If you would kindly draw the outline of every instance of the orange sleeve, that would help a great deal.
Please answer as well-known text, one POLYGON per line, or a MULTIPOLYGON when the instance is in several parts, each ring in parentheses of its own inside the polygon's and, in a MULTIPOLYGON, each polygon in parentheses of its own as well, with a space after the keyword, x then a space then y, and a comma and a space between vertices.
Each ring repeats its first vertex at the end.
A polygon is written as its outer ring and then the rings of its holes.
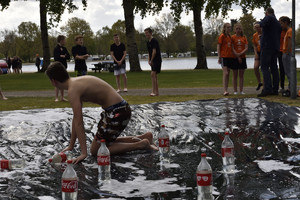
POLYGON ((224 35, 223 33, 219 36, 218 40, 218 44, 222 44, 223 43, 224 35))

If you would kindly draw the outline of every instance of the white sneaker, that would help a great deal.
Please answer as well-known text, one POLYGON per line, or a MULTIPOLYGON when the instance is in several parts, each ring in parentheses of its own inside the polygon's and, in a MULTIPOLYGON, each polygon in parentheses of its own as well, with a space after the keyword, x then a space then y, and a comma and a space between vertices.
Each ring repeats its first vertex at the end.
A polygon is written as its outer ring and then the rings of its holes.
POLYGON ((243 91, 239 93, 242 95, 246 95, 245 94, 243 91))
POLYGON ((234 95, 237 95, 238 93, 239 92, 234 92, 234 95))
POLYGON ((118 89, 115 91, 118 93, 121 91, 118 89))

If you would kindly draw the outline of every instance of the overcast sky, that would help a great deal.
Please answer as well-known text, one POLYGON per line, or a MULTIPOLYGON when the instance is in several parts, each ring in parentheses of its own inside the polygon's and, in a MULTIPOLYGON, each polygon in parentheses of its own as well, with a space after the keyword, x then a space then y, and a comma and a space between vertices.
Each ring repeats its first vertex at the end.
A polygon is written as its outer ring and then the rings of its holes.
MULTIPOLYGON (((95 32, 105 26, 110 26, 119 19, 124 20, 124 14, 122 6, 122 0, 87 0, 88 6, 85 12, 82 7, 81 1, 78 2, 79 9, 70 14, 66 10, 58 27, 65 25, 68 19, 75 17, 81 18, 87 21, 90 25, 93 31, 95 32)), ((30 21, 39 25, 39 1, 32 0, 24 1, 18 0, 20 1, 12 1, 9 8, 1 12, 0 13, 0 30, 7 29, 11 30, 16 29, 21 22, 30 21)), ((283 15, 292 17, 292 0, 271 0, 271 5, 274 9, 275 13, 278 18, 283 15)), ((142 30, 149 26, 155 26, 155 19, 161 16, 148 16, 143 19, 138 15, 135 16, 135 29, 142 30)), ((224 20, 228 22, 230 18, 238 19, 242 13, 239 7, 234 7, 234 11, 229 13, 228 18, 224 20)), ((188 14, 190 15, 182 14, 181 24, 187 25, 192 22, 192 13, 188 14)), ((298 28, 300 13, 300 0, 296 1, 296 11, 299 10, 296 14, 296 28, 298 28)), ((252 13, 258 20, 264 17, 264 11, 261 9, 257 9, 252 13)), ((164 8, 160 14, 170 12, 169 8, 164 8)), ((55 30, 60 31, 60 29, 58 28, 55 30)))

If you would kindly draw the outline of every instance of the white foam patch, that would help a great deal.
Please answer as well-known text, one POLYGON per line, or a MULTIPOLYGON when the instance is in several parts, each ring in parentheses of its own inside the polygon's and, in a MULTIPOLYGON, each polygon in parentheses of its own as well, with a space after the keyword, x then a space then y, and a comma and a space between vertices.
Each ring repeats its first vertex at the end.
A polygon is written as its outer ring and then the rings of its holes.
POLYGON ((136 170, 140 169, 132 166, 135 165, 135 163, 129 162, 123 163, 119 163, 115 162, 114 164, 119 167, 133 169, 131 170, 136 170))
POLYGON ((171 192, 173 191, 188 190, 193 188, 187 188, 181 187, 177 184, 175 184, 176 178, 167 178, 160 180, 146 180, 146 176, 138 176, 136 177, 132 177, 135 179, 131 180, 128 180, 123 183, 118 181, 114 179, 112 179, 110 183, 103 185, 100 189, 104 191, 109 191, 114 194, 120 196, 127 198, 134 197, 149 196, 153 193, 171 192))
POLYGON ((49 196, 39 196, 38 199, 43 200, 56 200, 56 198, 49 196))
POLYGON ((266 173, 273 171, 284 170, 290 170, 294 168, 296 166, 291 166, 282 162, 273 160, 255 160, 257 161, 253 161, 257 163, 260 169, 266 173))
POLYGON ((282 138, 283 140, 291 143, 296 143, 300 144, 300 138, 282 138))

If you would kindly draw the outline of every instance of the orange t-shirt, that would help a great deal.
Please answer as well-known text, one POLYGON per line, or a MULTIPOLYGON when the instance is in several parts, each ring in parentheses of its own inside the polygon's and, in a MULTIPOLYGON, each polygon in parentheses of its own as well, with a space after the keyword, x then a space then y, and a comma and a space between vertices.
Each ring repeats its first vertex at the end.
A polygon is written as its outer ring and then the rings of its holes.
POLYGON ((283 48, 284 38, 286 34, 286 31, 284 30, 281 31, 280 44, 280 51, 283 52, 283 48))
MULTIPOLYGON (((246 37, 244 36, 238 36, 235 34, 231 36, 232 40, 232 43, 235 51, 238 53, 242 52, 246 47, 247 44, 248 46, 248 42, 246 37)), ((245 53, 240 57, 244 58, 246 57, 245 53)))
POLYGON ((260 34, 259 36, 258 32, 257 32, 253 34, 253 37, 252 42, 255 47, 256 47, 258 53, 259 51, 260 53, 260 34))
POLYGON ((289 28, 286 33, 283 41, 283 51, 281 52, 286 53, 291 53, 292 51, 292 50, 290 47, 288 50, 288 41, 289 43, 288 39, 290 38, 290 42, 291 42, 292 34, 292 28, 289 28))
POLYGON ((228 34, 226 37, 226 35, 222 33, 219 37, 218 39, 218 43, 220 46, 220 53, 222 58, 233 58, 232 45, 231 37, 228 34))

